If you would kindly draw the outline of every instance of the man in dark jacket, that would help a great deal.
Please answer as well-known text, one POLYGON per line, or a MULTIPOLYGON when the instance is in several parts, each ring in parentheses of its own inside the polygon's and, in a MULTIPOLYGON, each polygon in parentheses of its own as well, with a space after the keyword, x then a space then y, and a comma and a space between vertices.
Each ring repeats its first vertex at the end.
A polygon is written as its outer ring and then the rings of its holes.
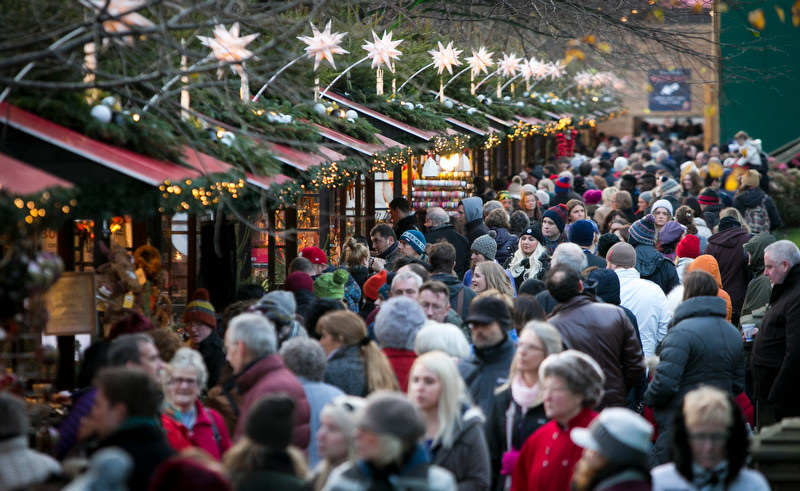
POLYGON ((419 230, 416 217, 411 211, 410 203, 404 197, 399 197, 392 200, 388 205, 393 225, 393 230, 396 237, 400 237, 406 230, 419 230))
POLYGON ((391 227, 385 224, 379 224, 374 226, 370 232, 370 236, 374 247, 378 254, 370 260, 370 269, 376 273, 385 269, 389 271, 393 271, 393 263, 398 254, 398 248, 397 237, 391 227))
MULTIPOLYGON (((753 347, 753 363, 755 388, 759 419, 772 407, 775 419, 779 421, 784 418, 800 416, 800 393, 797 389, 796 378, 800 367, 800 251, 795 244, 787 240, 781 240, 770 245, 765 249, 764 258, 765 269, 764 274, 768 276, 773 287, 770 303, 763 319, 753 347)), ((769 420, 757 420, 759 426, 770 424, 769 420)))
POLYGON ((449 220, 447 213, 440 207, 428 208, 427 218, 430 222, 430 230, 425 237, 428 244, 434 244, 441 241, 451 244, 455 249, 456 256, 454 269, 459 279, 463 278, 465 272, 469 269, 470 255, 470 244, 464 236, 455 231, 449 220))
POLYGON ((641 278, 651 281, 659 285, 666 296, 680 281, 675 266, 654 248, 656 232, 655 227, 655 218, 649 214, 634 223, 629 229, 628 243, 634 247, 636 254, 636 269, 640 274, 641 278))
POLYGON ((464 319, 468 312, 468 307, 476 295, 475 291, 466 287, 459 279, 452 275, 453 265, 456 260, 457 254, 456 250, 451 244, 445 243, 440 243, 431 248, 429 259, 432 271, 429 279, 433 281, 439 281, 445 284, 449 290, 449 300, 451 309, 464 319))
POLYGON ((594 266, 601 268, 606 268, 606 261, 595 254, 596 248, 595 248, 599 235, 595 228, 596 226, 590 220, 579 220, 569 226, 569 237, 571 242, 581 247, 586 258, 589 267, 594 266))
POLYGON ((551 267, 546 280, 548 290, 558 303, 548 321, 558 329, 567 348, 581 351, 592 357, 603 369, 606 376, 605 393, 599 408, 615 406, 623 407, 627 406, 627 396, 644 370, 644 363, 641 345, 634 329, 623 310, 616 306, 597 302, 593 296, 583 292, 583 284, 578 273, 568 266, 556 265, 551 267))
POLYGON ((507 382, 509 368, 515 352, 514 345, 507 332, 511 327, 511 317, 508 307, 500 298, 485 297, 474 301, 470 306, 466 321, 470 328, 475 351, 472 356, 459 362, 458 369, 468 388, 474 402, 480 407, 484 414, 489 414, 494 397, 495 389, 507 382))
POLYGON ((146 491, 157 466, 177 453, 170 446, 160 425, 161 390, 159 386, 153 378, 143 371, 124 367, 112 367, 101 370, 96 378, 97 394, 90 418, 100 440, 98 448, 119 447, 133 459, 133 468, 127 483, 130 491, 146 491))
POLYGON ((738 325, 738 321, 744 300, 746 289, 751 277, 743 247, 752 237, 733 216, 729 216, 721 219, 718 226, 718 232, 709 238, 705 253, 714 257, 718 262, 722 279, 722 288, 730 295, 732 306, 732 314, 731 321, 734 325, 738 325))
POLYGON ((483 200, 479 197, 470 197, 465 199, 460 202, 457 208, 457 219, 464 225, 465 235, 470 245, 476 238, 488 233, 488 228, 483 221, 483 200))

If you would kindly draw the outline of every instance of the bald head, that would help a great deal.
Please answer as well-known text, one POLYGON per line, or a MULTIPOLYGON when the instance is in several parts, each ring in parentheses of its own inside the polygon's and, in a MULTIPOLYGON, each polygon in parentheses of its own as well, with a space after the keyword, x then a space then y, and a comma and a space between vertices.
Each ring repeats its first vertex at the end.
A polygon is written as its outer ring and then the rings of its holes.
POLYGON ((440 226, 449 223, 449 217, 445 211, 445 210, 439 207, 433 207, 428 209, 427 213, 427 217, 431 222, 432 226, 440 226))

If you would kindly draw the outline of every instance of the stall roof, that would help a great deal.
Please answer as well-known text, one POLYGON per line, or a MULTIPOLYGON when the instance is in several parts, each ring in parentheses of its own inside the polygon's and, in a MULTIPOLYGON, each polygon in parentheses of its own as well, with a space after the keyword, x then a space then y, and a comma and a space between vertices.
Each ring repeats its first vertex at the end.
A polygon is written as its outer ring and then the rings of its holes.
POLYGON ((449 123, 471 132, 481 136, 485 136, 489 132, 479 128, 468 124, 461 121, 453 117, 447 117, 445 120, 449 123))
POLYGON ((381 145, 371 144, 357 139, 350 136, 325 127, 316 123, 311 123, 321 135, 336 143, 340 144, 365 155, 370 156, 378 152, 386 149, 386 147, 381 145))
MULTIPOLYGON (((233 169, 238 170, 233 166, 217 159, 212 156, 203 153, 189 147, 184 147, 184 151, 183 155, 184 159, 190 166, 204 174, 221 173, 226 173, 233 169)), ((245 172, 245 177, 247 181, 255 186, 267 190, 271 184, 280 184, 291 179, 287 176, 280 174, 268 177, 255 175, 249 172, 245 172)))
POLYGON ((4 154, 0 152, 0 188, 11 194, 20 196, 38 193, 48 188, 58 186, 66 188, 72 188, 73 184, 66 180, 59 178, 4 154))
POLYGON ((0 121, 20 131, 97 163, 122 174, 154 186, 160 185, 165 179, 176 180, 197 177, 201 174, 194 169, 144 156, 129 150, 94 140, 71 129, 59 125, 5 102, 0 105, 0 121))
POLYGON ((394 119, 381 113, 354 102, 340 95, 329 92, 324 97, 351 108, 356 111, 417 137, 425 141, 429 141, 435 137, 437 133, 420 129, 394 119))

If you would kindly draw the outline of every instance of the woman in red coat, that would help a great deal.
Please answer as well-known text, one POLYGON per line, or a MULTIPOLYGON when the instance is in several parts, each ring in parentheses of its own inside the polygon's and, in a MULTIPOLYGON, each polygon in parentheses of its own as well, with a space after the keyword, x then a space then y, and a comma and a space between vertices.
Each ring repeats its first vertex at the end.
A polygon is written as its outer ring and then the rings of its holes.
POLYGON ((569 350, 551 355, 540 365, 539 376, 543 391, 545 414, 551 420, 541 427, 528 438, 523 446, 512 476, 511 491, 539 490, 544 491, 569 491, 574 466, 581 456, 582 449, 571 441, 570 429, 587 427, 598 414, 592 410, 602 398, 605 377, 599 365, 590 356, 575 350, 569 350))
POLYGON ((226 425, 220 414, 213 410, 204 406, 199 400, 199 396, 207 380, 208 374, 201 355, 197 351, 190 348, 180 348, 162 373, 165 395, 162 412, 162 423, 170 446, 179 451, 188 447, 197 447, 204 450, 218 461, 231 445, 226 425))

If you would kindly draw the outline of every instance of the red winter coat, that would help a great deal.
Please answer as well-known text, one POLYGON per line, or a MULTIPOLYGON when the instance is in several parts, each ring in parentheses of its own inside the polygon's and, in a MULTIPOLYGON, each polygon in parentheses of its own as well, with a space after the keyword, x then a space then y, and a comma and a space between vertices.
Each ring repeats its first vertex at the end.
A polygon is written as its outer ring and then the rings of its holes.
POLYGON ((417 356, 415 352, 411 351, 392 348, 385 348, 381 350, 386 356, 397 378, 401 390, 405 393, 407 392, 410 370, 417 356))
POLYGON ((237 384, 242 396, 242 402, 234 436, 234 440, 238 440, 243 433, 246 419, 251 408, 263 397, 270 394, 285 393, 295 401, 295 423, 292 444, 303 450, 307 449, 310 439, 310 407, 303 388, 296 376, 285 367, 279 355, 275 354, 257 360, 249 365, 237 379, 237 384))
POLYGON ((219 461, 222 456, 230 447, 231 443, 227 429, 222 416, 212 409, 205 408, 199 400, 195 404, 197 415, 195 424, 191 430, 187 429, 182 422, 178 421, 164 411, 162 415, 162 424, 171 447, 178 451, 191 447, 197 447, 204 450, 219 461), (212 417, 219 436, 219 445, 217 442, 212 425, 212 417))
POLYGON ((570 430, 577 427, 586 428, 598 414, 589 408, 584 408, 568 423, 568 427, 564 428, 554 420, 549 421, 530 436, 523 446, 513 472, 511 484, 511 491, 569 491, 574 467, 581 456, 583 449, 573 443, 570 437, 570 430))

